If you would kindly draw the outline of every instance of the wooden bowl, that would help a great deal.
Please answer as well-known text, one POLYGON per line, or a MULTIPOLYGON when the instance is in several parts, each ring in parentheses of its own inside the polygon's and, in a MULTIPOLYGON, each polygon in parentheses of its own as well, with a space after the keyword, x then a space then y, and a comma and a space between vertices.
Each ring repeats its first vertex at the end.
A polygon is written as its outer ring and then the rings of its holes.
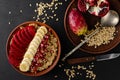
MULTIPOLYGON (((78 48, 82 51, 93 54, 100 54, 108 51, 112 49, 119 44, 120 40, 120 22, 119 22, 116 27, 117 32, 116 33, 114 40, 112 40, 109 44, 103 45, 100 46, 96 48, 92 47, 88 47, 87 44, 84 44, 82 47, 78 48)), ((64 27, 67 35, 69 39, 72 43, 72 44, 76 45, 75 46, 79 44, 81 40, 81 37, 78 36, 73 33, 70 28, 68 22, 68 14, 72 8, 77 8, 77 4, 78 0, 72 0, 70 4, 68 6, 65 13, 64 20, 64 27)), ((88 26, 88 29, 92 29, 95 24, 99 21, 100 21, 100 17, 97 17, 90 14, 91 13, 85 12, 87 13, 82 13, 85 19, 88 26)), ((120 4, 119 6, 120 2, 117 0, 109 0, 110 5, 110 9, 114 10, 118 12, 119 15, 120 13, 120 4)))
POLYGON ((6 52, 7 58, 9 57, 8 54, 9 56, 10 42, 12 38, 14 33, 16 33, 16 30, 17 32, 20 28, 20 26, 24 26, 23 27, 31 23, 34 23, 38 25, 39 26, 44 26, 52 31, 52 34, 56 37, 58 41, 57 40, 58 48, 57 55, 53 62, 51 66, 50 66, 46 69, 42 71, 37 72, 36 74, 29 72, 23 72, 19 70, 19 69, 15 67, 11 64, 14 69, 20 73, 24 75, 31 76, 40 76, 45 74, 52 70, 56 65, 59 60, 61 52, 61 46, 59 38, 55 31, 49 26, 43 23, 35 21, 27 21, 29 22, 25 22, 19 25, 14 29, 13 30, 10 34, 7 41, 6 46, 6 50, 7 54, 6 52))

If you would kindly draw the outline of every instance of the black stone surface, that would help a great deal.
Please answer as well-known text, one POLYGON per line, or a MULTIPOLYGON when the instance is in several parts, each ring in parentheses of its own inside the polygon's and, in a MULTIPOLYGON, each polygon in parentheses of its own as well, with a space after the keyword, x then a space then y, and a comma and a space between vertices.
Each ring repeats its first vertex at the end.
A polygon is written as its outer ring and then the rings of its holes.
MULTIPOLYGON (((79 64, 75 65, 70 65, 65 62, 63 62, 60 60, 56 67, 51 71, 49 73, 39 77, 33 77, 25 76, 21 74, 14 70, 8 62, 6 55, 6 42, 9 35, 12 30, 18 25, 26 21, 31 21, 36 20, 32 17, 37 15, 36 14, 34 11, 36 8, 36 3, 43 2, 51 2, 51 0, 0 0, 0 80, 68 80, 68 78, 64 71, 64 68, 71 68, 72 66, 76 66, 79 64), (60 69, 59 65, 64 64, 60 69), (29 4, 32 4, 32 7, 29 7, 29 4), (59 77, 55 78, 56 74, 59 77), (9 10, 12 13, 10 14, 9 15, 9 10), (24 12, 20 13, 20 11, 21 10, 24 12), (11 24, 8 23, 10 22, 11 24)), ((67 36, 64 29, 64 14, 67 7, 70 2, 70 0, 69 0, 66 2, 63 0, 58 0, 63 2, 63 5, 59 7, 56 11, 56 13, 59 19, 59 21, 57 22, 53 19, 54 20, 47 21, 47 24, 51 26, 56 32, 60 38, 61 44, 62 47, 61 58, 73 48, 75 48, 74 47, 67 37, 67 36)), ((117 58, 113 60, 98 62, 94 62, 95 68, 94 66, 93 71, 96 75, 96 79, 94 80, 120 80, 120 57, 117 58)), ((69 57, 69 58, 85 56, 88 56, 92 54, 84 53, 79 50, 69 57)), ((88 79, 84 77, 86 76, 74 76, 76 77, 70 80, 91 80, 93 79, 88 79)), ((120 45, 119 45, 107 53, 110 53, 115 52, 120 53, 120 45)), ((84 63, 78 65, 83 65, 87 67, 91 62, 89 63, 84 63)), ((80 71, 81 73, 83 72, 81 71, 80 71)))

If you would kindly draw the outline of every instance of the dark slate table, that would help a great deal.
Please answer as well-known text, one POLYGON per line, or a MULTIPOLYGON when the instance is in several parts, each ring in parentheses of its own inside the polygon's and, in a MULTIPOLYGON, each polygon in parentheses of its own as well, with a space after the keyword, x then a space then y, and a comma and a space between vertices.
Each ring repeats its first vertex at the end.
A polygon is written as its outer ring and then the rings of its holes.
MULTIPOLYGON (((65 62, 61 62, 61 60, 60 60, 55 68, 47 74, 37 77, 33 77, 25 76, 21 74, 14 70, 8 62, 6 55, 6 43, 8 36, 13 29, 18 25, 26 21, 31 21, 36 20, 32 17, 37 15, 36 14, 34 11, 36 8, 36 3, 43 2, 51 2, 51 0, 0 0, 0 80, 63 80, 68 80, 68 77, 64 71, 64 69, 71 68, 74 66, 82 65, 88 67, 88 66, 91 62, 73 65, 70 65, 65 62), (30 8, 29 4, 33 4, 32 5, 30 8), (22 9, 22 13, 21 11, 22 9)), ((56 23, 55 19, 47 21, 46 23, 52 27, 56 32, 60 38, 61 43, 62 47, 61 58, 74 47, 72 43, 71 43, 66 35, 64 28, 64 14, 67 7, 70 2, 70 0, 66 1, 66 2, 63 0, 58 0, 63 2, 62 6, 58 6, 60 7, 56 10, 57 17, 60 19, 56 23)), ((96 75, 96 79, 94 80, 119 80, 120 78, 120 57, 117 58, 113 60, 98 62, 93 61, 94 65, 93 71, 96 75)), ((74 54, 69 57, 70 58, 84 56, 90 56, 91 54, 83 52, 79 50, 77 50, 74 54)), ((75 78, 70 79, 73 80, 93 80, 88 78, 87 78, 83 75, 83 76, 76 75, 75 78)), ((115 47, 115 48, 108 52, 107 53, 117 52, 118 54, 120 51, 120 45, 119 45, 115 47)), ((82 75, 85 72, 80 71, 81 74, 82 72, 82 75)))

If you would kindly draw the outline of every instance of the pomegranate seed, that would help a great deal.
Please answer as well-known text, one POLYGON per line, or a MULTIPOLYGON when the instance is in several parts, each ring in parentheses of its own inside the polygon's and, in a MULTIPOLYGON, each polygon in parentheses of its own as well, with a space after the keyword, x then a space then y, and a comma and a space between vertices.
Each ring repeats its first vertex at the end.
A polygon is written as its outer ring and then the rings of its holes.
POLYGON ((43 47, 45 45, 41 43, 40 46, 41 47, 43 47))
POLYGON ((78 9, 82 12, 88 11, 87 10, 85 0, 78 0, 78 9))

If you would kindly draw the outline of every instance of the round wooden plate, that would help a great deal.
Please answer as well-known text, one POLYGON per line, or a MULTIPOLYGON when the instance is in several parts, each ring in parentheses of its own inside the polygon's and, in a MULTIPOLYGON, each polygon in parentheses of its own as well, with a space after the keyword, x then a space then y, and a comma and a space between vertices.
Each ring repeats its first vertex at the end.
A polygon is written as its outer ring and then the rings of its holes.
MULTIPOLYGON (((96 48, 92 47, 90 47, 85 44, 81 47, 80 46, 80 50, 81 50, 88 53, 95 54, 100 54, 108 51, 112 49, 119 44, 120 40, 120 21, 116 26, 116 30, 115 35, 116 33, 114 40, 112 40, 109 44, 103 45, 100 46, 96 48)), ((75 46, 79 44, 81 40, 81 37, 78 36, 73 33, 70 29, 68 22, 68 15, 69 11, 73 8, 77 8, 77 4, 78 0, 72 0, 70 4, 68 6, 66 10, 66 12, 64 18, 64 24, 65 30, 69 39, 75 46)), ((88 30, 89 29, 93 28, 95 24, 99 21, 100 21, 100 18, 92 15, 87 12, 85 13, 83 13, 83 15, 85 19, 88 26, 88 30)), ((118 4, 117 6, 119 7, 113 7, 111 6, 114 1, 112 1, 110 0, 110 9, 116 10, 119 14, 120 13, 120 9, 119 11, 120 5, 118 4)), ((118 2, 119 4, 119 1, 118 2)))

